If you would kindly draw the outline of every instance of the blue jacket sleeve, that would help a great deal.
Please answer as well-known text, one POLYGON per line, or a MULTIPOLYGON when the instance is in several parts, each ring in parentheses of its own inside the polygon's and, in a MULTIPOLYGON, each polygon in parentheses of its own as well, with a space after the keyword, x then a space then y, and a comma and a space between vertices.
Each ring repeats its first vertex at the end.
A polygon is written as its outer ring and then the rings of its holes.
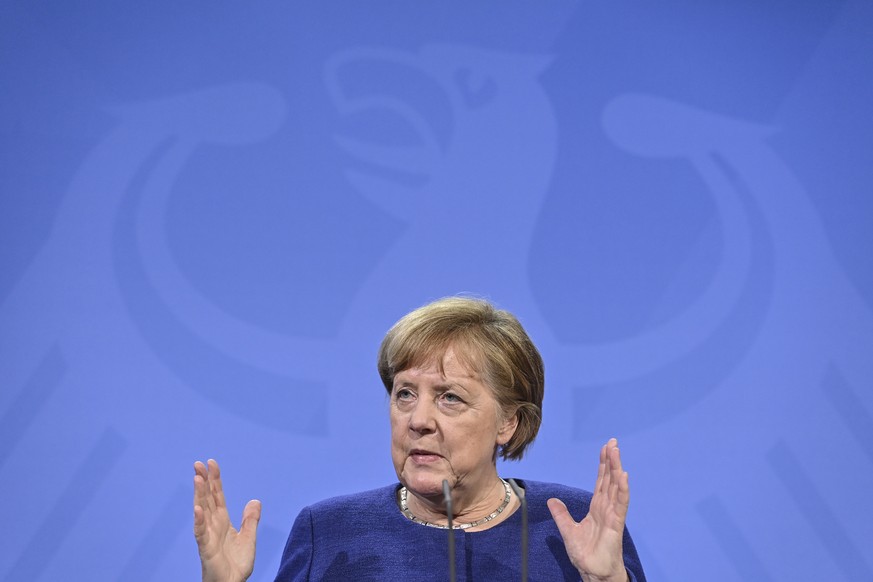
POLYGON ((275 582, 305 582, 309 580, 313 551, 313 533, 311 512, 308 506, 300 512, 295 520, 285 547, 275 582))
POLYGON ((624 561, 630 582, 646 582, 646 580, 638 554, 629 532, 626 527, 623 534, 623 543, 624 561))

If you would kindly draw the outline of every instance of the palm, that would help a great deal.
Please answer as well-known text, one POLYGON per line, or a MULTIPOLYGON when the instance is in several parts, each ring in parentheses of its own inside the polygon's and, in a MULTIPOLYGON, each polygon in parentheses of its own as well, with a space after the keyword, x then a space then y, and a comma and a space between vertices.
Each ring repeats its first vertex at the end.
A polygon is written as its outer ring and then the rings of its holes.
POLYGON ((563 538, 568 555, 584 579, 589 581, 612 580, 626 580, 626 573, 623 562, 622 541, 629 500, 628 475, 622 469, 617 443, 613 438, 601 449, 598 475, 588 515, 580 522, 575 522, 562 501, 555 499, 548 500, 549 508, 563 538))
POLYGON ((213 460, 209 460, 207 466, 200 462, 195 463, 194 492, 194 531, 201 560, 203 580, 211 582, 239 582, 247 579, 253 570, 255 554, 256 530, 260 514, 260 502, 253 500, 245 506, 239 532, 232 526, 227 509, 223 492, 218 464, 213 460))

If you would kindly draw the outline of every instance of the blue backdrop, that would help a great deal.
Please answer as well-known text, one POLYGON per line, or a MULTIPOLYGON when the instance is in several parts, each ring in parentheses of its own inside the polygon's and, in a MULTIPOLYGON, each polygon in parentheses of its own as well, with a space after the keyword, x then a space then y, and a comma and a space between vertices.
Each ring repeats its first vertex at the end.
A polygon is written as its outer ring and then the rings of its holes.
POLYGON ((2 161, 0 165, 0 521, 6 526, 0 573, 7 580, 192 580, 200 573, 191 527, 191 462, 213 456, 221 461, 234 520, 252 496, 264 502, 254 582, 271 580, 291 521, 303 505, 328 496, 392 482, 386 399, 374 366, 381 334, 406 311, 440 296, 469 291, 517 313, 543 351, 548 369, 543 431, 528 458, 501 473, 592 487, 600 443, 619 436, 632 487, 631 527, 651 580, 841 580, 873 580, 873 234, 873 5, 869 1, 457 2, 162 2, 6 2, 0 10, 2 161))

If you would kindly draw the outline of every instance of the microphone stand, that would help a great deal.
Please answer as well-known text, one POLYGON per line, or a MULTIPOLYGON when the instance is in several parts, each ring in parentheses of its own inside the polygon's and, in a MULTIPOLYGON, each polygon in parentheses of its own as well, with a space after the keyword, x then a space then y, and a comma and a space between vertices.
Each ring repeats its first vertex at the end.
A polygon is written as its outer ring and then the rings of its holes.
POLYGON ((442 484, 447 513, 448 535, 448 548, 449 564, 450 582, 456 582, 455 538, 453 524, 453 514, 451 494, 449 484, 447 480, 443 480, 442 484))
POLYGON ((521 582, 527 582, 528 574, 528 519, 526 499, 521 488, 514 479, 510 478, 508 482, 521 503, 522 522, 521 541, 521 582))

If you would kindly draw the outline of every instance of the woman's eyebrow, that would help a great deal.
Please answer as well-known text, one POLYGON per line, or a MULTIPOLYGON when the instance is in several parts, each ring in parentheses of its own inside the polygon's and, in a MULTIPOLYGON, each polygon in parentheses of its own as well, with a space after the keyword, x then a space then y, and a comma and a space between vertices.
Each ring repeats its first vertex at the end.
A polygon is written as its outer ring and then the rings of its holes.
POLYGON ((456 382, 445 382, 445 383, 436 384, 435 388, 441 391, 454 390, 461 390, 465 392, 470 392, 462 383, 456 382))

